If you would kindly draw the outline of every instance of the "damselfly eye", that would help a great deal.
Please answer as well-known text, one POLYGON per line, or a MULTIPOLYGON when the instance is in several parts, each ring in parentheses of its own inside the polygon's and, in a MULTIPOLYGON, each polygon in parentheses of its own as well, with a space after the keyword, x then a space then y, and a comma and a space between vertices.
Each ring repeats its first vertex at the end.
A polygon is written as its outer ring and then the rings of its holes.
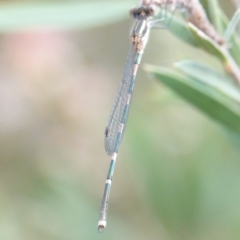
POLYGON ((137 8, 131 8, 129 12, 132 17, 138 19, 141 17, 142 18, 146 17, 146 18, 151 16, 155 16, 157 11, 157 7, 154 5, 150 5, 148 6, 144 6, 137 8))
POLYGON ((132 18, 137 18, 139 14, 139 8, 134 7, 130 9, 129 12, 130 16, 134 17, 132 18))
POLYGON ((154 16, 155 16, 157 11, 157 7, 154 5, 150 5, 148 8, 149 15, 154 16))

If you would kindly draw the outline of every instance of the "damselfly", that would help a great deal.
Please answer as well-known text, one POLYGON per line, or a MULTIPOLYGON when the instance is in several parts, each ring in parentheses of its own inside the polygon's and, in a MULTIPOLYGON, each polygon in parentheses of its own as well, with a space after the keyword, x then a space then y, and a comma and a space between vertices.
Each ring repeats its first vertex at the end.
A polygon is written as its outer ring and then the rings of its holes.
POLYGON ((127 120, 133 91, 134 83, 137 71, 139 65, 146 45, 148 40, 149 34, 151 28, 166 28, 168 22, 167 19, 167 13, 166 9, 157 8, 155 5, 143 5, 140 7, 131 9, 130 13, 136 21, 131 34, 131 47, 128 55, 122 80, 110 117, 109 121, 105 130, 105 149, 107 154, 111 156, 111 160, 106 180, 98 225, 98 231, 103 232, 107 223, 107 214, 108 204, 112 180, 119 146, 125 129, 127 120), (164 24, 159 25, 163 20, 164 24))

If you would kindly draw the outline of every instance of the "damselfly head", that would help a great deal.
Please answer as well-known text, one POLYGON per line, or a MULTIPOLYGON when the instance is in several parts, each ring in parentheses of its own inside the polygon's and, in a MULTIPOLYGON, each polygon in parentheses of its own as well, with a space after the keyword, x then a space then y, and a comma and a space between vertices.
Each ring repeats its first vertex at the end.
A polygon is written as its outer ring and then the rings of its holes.
POLYGON ((138 7, 131 8, 129 12, 132 17, 136 19, 142 19, 146 18, 153 17, 157 14, 158 10, 158 9, 155 5, 151 4, 152 5, 143 6, 136 8, 138 7))

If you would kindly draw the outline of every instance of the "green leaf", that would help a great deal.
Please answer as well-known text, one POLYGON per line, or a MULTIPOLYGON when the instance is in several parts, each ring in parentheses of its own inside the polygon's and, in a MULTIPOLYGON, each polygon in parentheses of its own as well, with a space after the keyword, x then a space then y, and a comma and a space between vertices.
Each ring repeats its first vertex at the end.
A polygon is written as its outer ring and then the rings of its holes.
POLYGON ((221 62, 226 63, 227 59, 223 51, 223 48, 217 44, 217 43, 196 27, 193 24, 184 22, 178 18, 174 16, 169 27, 169 30, 175 35, 184 41, 196 47, 202 48, 203 49, 214 56, 218 58, 221 62))
MULTIPOLYGON (((223 92, 213 84, 212 86, 203 81, 200 81, 199 76, 197 79, 196 75, 199 74, 200 68, 197 72, 191 71, 191 77, 184 75, 174 71, 161 68, 154 66, 147 66, 147 71, 153 76, 160 81, 173 90, 182 97, 189 102, 194 105, 206 114, 215 120, 223 125, 229 130, 236 133, 240 138, 240 105, 236 103, 236 99, 228 98, 227 92, 223 92)), ((216 75, 211 71, 207 72, 201 72, 205 79, 210 79, 214 75, 216 79, 216 75)), ((188 67, 182 67, 182 69, 189 69, 189 65, 188 67)))
POLYGON ((240 21, 240 9, 238 9, 234 14, 230 22, 229 23, 224 35, 226 36, 224 37, 228 40, 232 37, 235 30, 240 21))
POLYGON ((205 11, 208 18, 211 23, 220 34, 223 34, 225 30, 226 26, 226 24, 225 24, 227 19, 226 15, 221 9, 217 0, 200 0, 200 1, 203 6, 205 11))
POLYGON ((9 33, 19 31, 46 29, 49 30, 78 29, 101 26, 102 25, 118 21, 128 16, 129 2, 125 1, 101 1, 85 3, 74 1, 63 1, 59 2, 52 1, 48 2, 37 2, 6 4, 1 4, 0 11, 0 33, 9 33))
MULTIPOLYGON (((239 82, 239 71, 235 63, 232 58, 240 65, 240 50, 239 46, 240 42, 239 36, 235 34, 231 40, 230 47, 229 52, 228 50, 227 46, 220 46, 213 40, 208 36, 191 23, 187 23, 174 16, 168 29, 172 32, 172 33, 187 43, 193 46, 198 47, 203 49, 212 55, 218 58, 223 64, 226 71, 228 71, 230 75, 234 76, 237 82, 239 82), (231 69, 229 70, 229 65, 231 69), (230 51, 231 55, 229 53, 230 51)), ((220 19, 221 25, 221 29, 225 29, 228 24, 228 20, 223 12, 219 10, 218 16, 220 19)))
POLYGON ((180 17, 173 16, 173 17, 169 26, 169 31, 171 32, 176 36, 185 42, 193 46, 197 47, 198 45, 196 41, 197 40, 193 38, 195 37, 191 34, 189 27, 186 22, 179 18, 180 17))
POLYGON ((233 103, 234 101, 238 106, 240 103, 240 91, 235 85, 231 84, 232 80, 231 78, 230 78, 226 75, 216 71, 216 70, 207 65, 190 60, 187 60, 176 63, 175 65, 181 72, 198 81, 206 85, 211 88, 213 88, 233 103))
POLYGON ((222 23, 222 19, 224 16, 224 15, 221 9, 217 0, 208 0, 208 11, 210 20, 212 24, 213 24, 216 29, 220 34, 224 32, 224 25, 222 23))
POLYGON ((236 32, 235 32, 237 24, 239 23, 240 17, 240 11, 238 10, 237 10, 232 18, 230 22, 228 21, 225 22, 225 28, 226 30, 224 34, 224 37, 229 44, 229 50, 231 54, 239 66, 240 64, 240 50, 239 45, 240 47, 240 41, 239 34, 236 32))
POLYGON ((225 48, 220 46, 212 39, 196 27, 193 24, 189 23, 189 28, 196 41, 197 45, 205 50, 209 53, 216 57, 223 63, 227 62, 228 61, 224 50, 225 50, 225 48))
POLYGON ((227 48, 225 46, 221 46, 219 45, 213 40, 197 28, 192 24, 189 24, 190 29, 195 38, 198 42, 199 46, 200 46, 208 52, 215 56, 216 57, 222 62, 224 69, 228 74, 232 76, 235 81, 239 86, 240 82, 240 70, 236 63, 232 57, 229 53, 227 48))

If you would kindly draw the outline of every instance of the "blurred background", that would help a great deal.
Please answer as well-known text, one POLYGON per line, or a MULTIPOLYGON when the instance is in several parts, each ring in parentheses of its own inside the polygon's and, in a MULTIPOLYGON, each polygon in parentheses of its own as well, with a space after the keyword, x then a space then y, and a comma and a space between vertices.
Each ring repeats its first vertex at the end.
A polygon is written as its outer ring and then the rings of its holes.
MULTIPOLYGON (((105 180, 110 160, 104 149, 104 131, 121 79, 130 43, 129 36, 133 21, 128 14, 129 8, 138 4, 138 1, 108 1, 111 6, 115 4, 116 16, 102 24, 98 18, 93 24, 84 26, 71 24, 61 29, 64 19, 81 13, 82 5, 91 7, 98 4, 93 1, 51 1, 51 7, 47 1, 4 1, 0 3, 0 94, 0 240, 33 240, 120 239, 209 240, 240 239, 240 151, 223 128, 155 80, 150 78, 143 70, 144 64, 149 63, 172 68, 175 62, 185 59, 194 59, 218 67, 218 62, 202 51, 189 46, 174 37, 166 30, 152 30, 150 38, 136 80, 134 95, 127 127, 119 152, 110 199, 107 230, 101 235, 96 231, 105 180), (49 14, 54 19, 54 8, 64 8, 73 3, 77 4, 75 10, 66 14, 63 10, 62 19, 55 28, 49 28, 47 22, 34 27, 34 15, 28 15, 28 10, 49 9, 49 14), (8 12, 26 13, 26 24, 33 22, 31 27, 4 27, 4 20, 18 24, 18 14, 3 15, 8 12)), ((224 0, 219 2, 230 18, 234 11, 234 4, 224 0)), ((111 12, 111 8, 99 9, 106 16, 111 12)), ((95 11, 84 12, 89 17, 95 16, 95 11)))

